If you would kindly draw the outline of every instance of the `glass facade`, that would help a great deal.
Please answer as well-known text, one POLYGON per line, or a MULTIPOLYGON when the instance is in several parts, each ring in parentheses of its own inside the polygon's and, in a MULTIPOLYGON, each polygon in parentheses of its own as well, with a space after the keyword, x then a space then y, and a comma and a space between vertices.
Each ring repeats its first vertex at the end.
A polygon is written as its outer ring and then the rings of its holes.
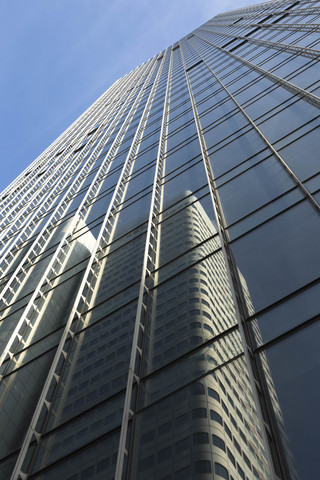
POLYGON ((276 0, 219 15, 119 80, 7 188, 1 195, 0 273, 0 480, 89 480, 210 480, 307 480, 318 477, 319 413, 319 301, 320 97, 320 1, 276 0))

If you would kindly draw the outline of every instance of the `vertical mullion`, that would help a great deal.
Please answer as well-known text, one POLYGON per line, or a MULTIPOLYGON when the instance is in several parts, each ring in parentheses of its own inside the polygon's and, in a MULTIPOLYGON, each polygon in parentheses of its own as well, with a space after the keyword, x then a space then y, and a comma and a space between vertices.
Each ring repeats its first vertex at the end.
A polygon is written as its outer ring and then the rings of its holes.
MULTIPOLYGON (((124 80, 127 77, 124 77, 119 80, 98 98, 96 102, 92 105, 70 126, 38 157, 29 165, 27 169, 29 172, 33 169, 41 165, 41 162, 46 161, 46 157, 53 155, 53 159, 55 158, 55 154, 60 150, 64 143, 69 144, 76 130, 83 126, 87 126, 88 117, 95 115, 95 111, 100 107, 104 108, 104 103, 110 98, 115 95, 114 89, 119 86, 119 82, 124 80)), ((1 193, 6 194, 9 190, 18 184, 19 180, 23 181, 25 174, 25 170, 1 193)), ((6 205, 4 205, 2 209, 6 210, 6 205)), ((9 192, 8 195, 12 195, 9 192)), ((6 203, 8 203, 8 199, 6 203)))
MULTIPOLYGON (((256 360, 253 352, 255 351, 255 342, 246 321, 249 315, 246 308, 246 303, 243 293, 240 280, 238 276, 238 271, 232 254, 227 235, 226 237, 227 245, 230 250, 229 256, 231 263, 231 270, 236 281, 236 288, 238 285, 238 298, 243 307, 243 321, 241 324, 246 341, 246 345, 249 347, 247 361, 252 367, 252 373, 254 380, 254 386, 258 385, 258 389, 254 390, 257 405, 261 406, 261 413, 266 411, 268 419, 268 423, 263 419, 263 415, 260 416, 266 429, 271 431, 273 440, 276 444, 277 450, 278 462, 282 467, 285 478, 290 478, 290 470, 285 460, 286 456, 283 449, 277 425, 273 415, 273 409, 268 400, 269 396, 264 372, 259 360, 256 360), (259 390, 263 392, 263 395, 259 395, 259 390), (278 452, 283 452, 280 456, 278 452)), ((223 83, 206 62, 202 56, 195 47, 193 47, 208 69, 240 111, 245 117, 253 128, 260 136, 277 159, 311 203, 315 210, 319 213, 320 207, 314 198, 282 158, 275 148, 266 138, 254 122, 241 106, 223 83)), ((223 212, 216 187, 214 187, 221 210, 223 212)), ((225 220, 223 220, 222 228, 226 230, 225 220)), ((214 181, 212 170, 210 167, 213 185, 214 181)), ((222 212, 222 219, 224 219, 222 212)))
POLYGON ((156 226, 154 222, 157 211, 156 197, 161 197, 161 189, 160 180, 163 173, 164 159, 165 139, 167 124, 171 74, 172 70, 172 51, 170 51, 170 56, 165 97, 162 118, 157 156, 153 183, 153 187, 148 222, 144 254, 140 284, 138 301, 132 343, 125 398, 123 415, 121 425, 119 445, 115 475, 115 480, 121 480, 123 475, 123 471, 125 456, 129 455, 127 449, 128 437, 128 425, 135 412, 131 409, 133 389, 135 381, 139 386, 140 378, 140 370, 142 357, 143 353, 142 348, 138 346, 139 337, 143 341, 145 326, 143 322, 144 310, 146 307, 144 298, 148 291, 147 283, 148 272, 153 269, 149 266, 152 259, 150 253, 150 249, 155 233, 156 226), (137 357, 140 357, 140 364, 137 370, 137 357))

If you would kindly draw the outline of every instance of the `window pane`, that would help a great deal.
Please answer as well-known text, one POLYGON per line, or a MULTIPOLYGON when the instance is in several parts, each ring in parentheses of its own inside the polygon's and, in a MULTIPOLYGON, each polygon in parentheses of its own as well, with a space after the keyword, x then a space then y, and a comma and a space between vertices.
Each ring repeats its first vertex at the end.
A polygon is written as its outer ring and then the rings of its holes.
POLYGON ((303 286, 318 277, 318 265, 315 259, 319 258, 320 248, 319 238, 320 230, 317 213, 309 203, 305 201, 272 220, 233 243, 232 247, 239 270, 243 276, 247 286, 250 299, 247 303, 252 310, 251 301, 256 310, 260 309, 303 286))
POLYGON ((296 140, 280 150, 279 153, 302 181, 314 174, 319 172, 319 160, 320 138, 320 128, 316 128, 302 137, 296 140))
POLYGON ((271 200, 296 184, 275 157, 271 157, 255 167, 250 169, 226 184, 219 188, 219 192, 225 217, 228 225, 230 224, 271 200))
MULTIPOLYGON (((259 334, 256 339, 259 345, 263 339, 263 342, 267 342, 288 330, 319 314, 320 283, 304 291, 283 303, 253 320, 252 323, 258 322, 259 334)), ((253 326, 253 331, 255 331, 255 326, 253 326)))
MULTIPOLYGON (((320 442, 320 418, 319 414, 320 394, 319 380, 320 370, 319 345, 320 322, 316 323, 266 351, 266 358, 270 367, 272 377, 275 387, 275 391, 278 398, 278 405, 274 402, 275 415, 278 419, 279 428, 283 433, 283 444, 284 450, 287 454, 287 459, 293 473, 297 470, 299 478, 317 478, 319 470, 319 457, 318 446, 320 442), (294 458, 294 466, 291 458, 294 458)), ((274 394, 271 389, 271 396, 274 394)))
MULTIPOLYGON (((251 130, 232 140, 227 142, 220 149, 213 147, 210 153, 209 151, 211 164, 215 177, 219 176, 238 165, 244 161, 257 154, 257 153, 265 148, 265 144, 259 135, 253 130, 251 130)), ((256 159, 252 160, 253 164, 256 163, 256 159)))

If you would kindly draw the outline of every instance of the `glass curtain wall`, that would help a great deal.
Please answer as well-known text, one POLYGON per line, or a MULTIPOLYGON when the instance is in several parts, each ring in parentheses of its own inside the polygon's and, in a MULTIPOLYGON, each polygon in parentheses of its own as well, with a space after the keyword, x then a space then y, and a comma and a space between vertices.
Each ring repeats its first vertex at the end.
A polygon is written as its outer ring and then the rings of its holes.
POLYGON ((320 144, 319 109, 320 1, 277 0, 220 14, 116 82, 2 193, 0 207, 0 480, 54 480, 60 476, 65 480, 203 480, 305 480, 318 477, 319 411, 319 256, 320 144))

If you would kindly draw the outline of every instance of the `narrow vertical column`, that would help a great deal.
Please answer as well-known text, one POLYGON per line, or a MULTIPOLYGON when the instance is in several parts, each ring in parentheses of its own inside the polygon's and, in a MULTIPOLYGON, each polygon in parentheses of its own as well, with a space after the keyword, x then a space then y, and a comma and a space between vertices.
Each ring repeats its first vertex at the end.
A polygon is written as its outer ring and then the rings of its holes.
POLYGON ((145 322, 147 309, 146 300, 150 286, 148 282, 150 279, 150 273, 155 267, 156 255, 159 248, 158 241, 159 241, 158 228, 155 221, 161 208, 162 196, 162 188, 160 184, 160 180, 163 175, 164 167, 165 138, 167 129, 170 86, 172 67, 172 51, 171 51, 163 113, 160 133, 160 137, 155 170, 146 238, 137 310, 136 314, 131 353, 124 406, 115 476, 115 480, 122 480, 125 457, 129 457, 128 446, 128 425, 135 413, 132 406, 133 402, 133 388, 135 384, 139 388, 141 373, 144 335, 146 326, 145 322))
MULTIPOLYGON (((198 54, 201 59, 211 73, 235 104, 248 121, 263 140, 267 146, 272 152, 283 166, 287 172, 292 178, 301 190, 305 196, 311 202, 314 207, 319 213, 320 207, 316 200, 310 193, 288 165, 277 151, 264 135, 255 123, 237 101, 236 99, 229 91, 222 82, 195 47, 194 48, 198 54)), ((302 91, 300 95, 303 95, 302 91)), ((310 92, 306 92, 307 94, 310 92)), ((319 105, 320 108, 320 102, 319 105)))
MULTIPOLYGON (((222 228, 226 233, 226 238, 232 275, 235 280, 235 287, 243 315, 241 325, 248 350, 247 363, 252 367, 251 372, 255 387, 255 398, 257 406, 261 405, 261 421, 276 447, 273 457, 281 467, 283 471, 284 478, 291 478, 289 465, 287 465, 285 452, 284 452, 277 425, 269 399, 268 388, 263 367, 260 360, 256 360, 253 353, 256 347, 256 342, 251 330, 245 321, 250 315, 247 309, 245 297, 241 284, 238 271, 229 244, 229 239, 226 230, 225 221, 223 220, 222 228)), ((263 134, 256 124, 249 116, 208 64, 195 46, 193 47, 201 59, 213 76, 235 104, 238 109, 248 121, 249 123, 262 139, 270 150, 294 181, 303 194, 310 202, 319 214, 320 206, 314 198, 272 145, 263 134)), ((210 167, 210 163, 208 160, 208 165, 214 191, 220 206, 222 212, 218 193, 215 184, 212 171, 210 167)), ((268 436, 267 439, 269 445, 268 436)))

